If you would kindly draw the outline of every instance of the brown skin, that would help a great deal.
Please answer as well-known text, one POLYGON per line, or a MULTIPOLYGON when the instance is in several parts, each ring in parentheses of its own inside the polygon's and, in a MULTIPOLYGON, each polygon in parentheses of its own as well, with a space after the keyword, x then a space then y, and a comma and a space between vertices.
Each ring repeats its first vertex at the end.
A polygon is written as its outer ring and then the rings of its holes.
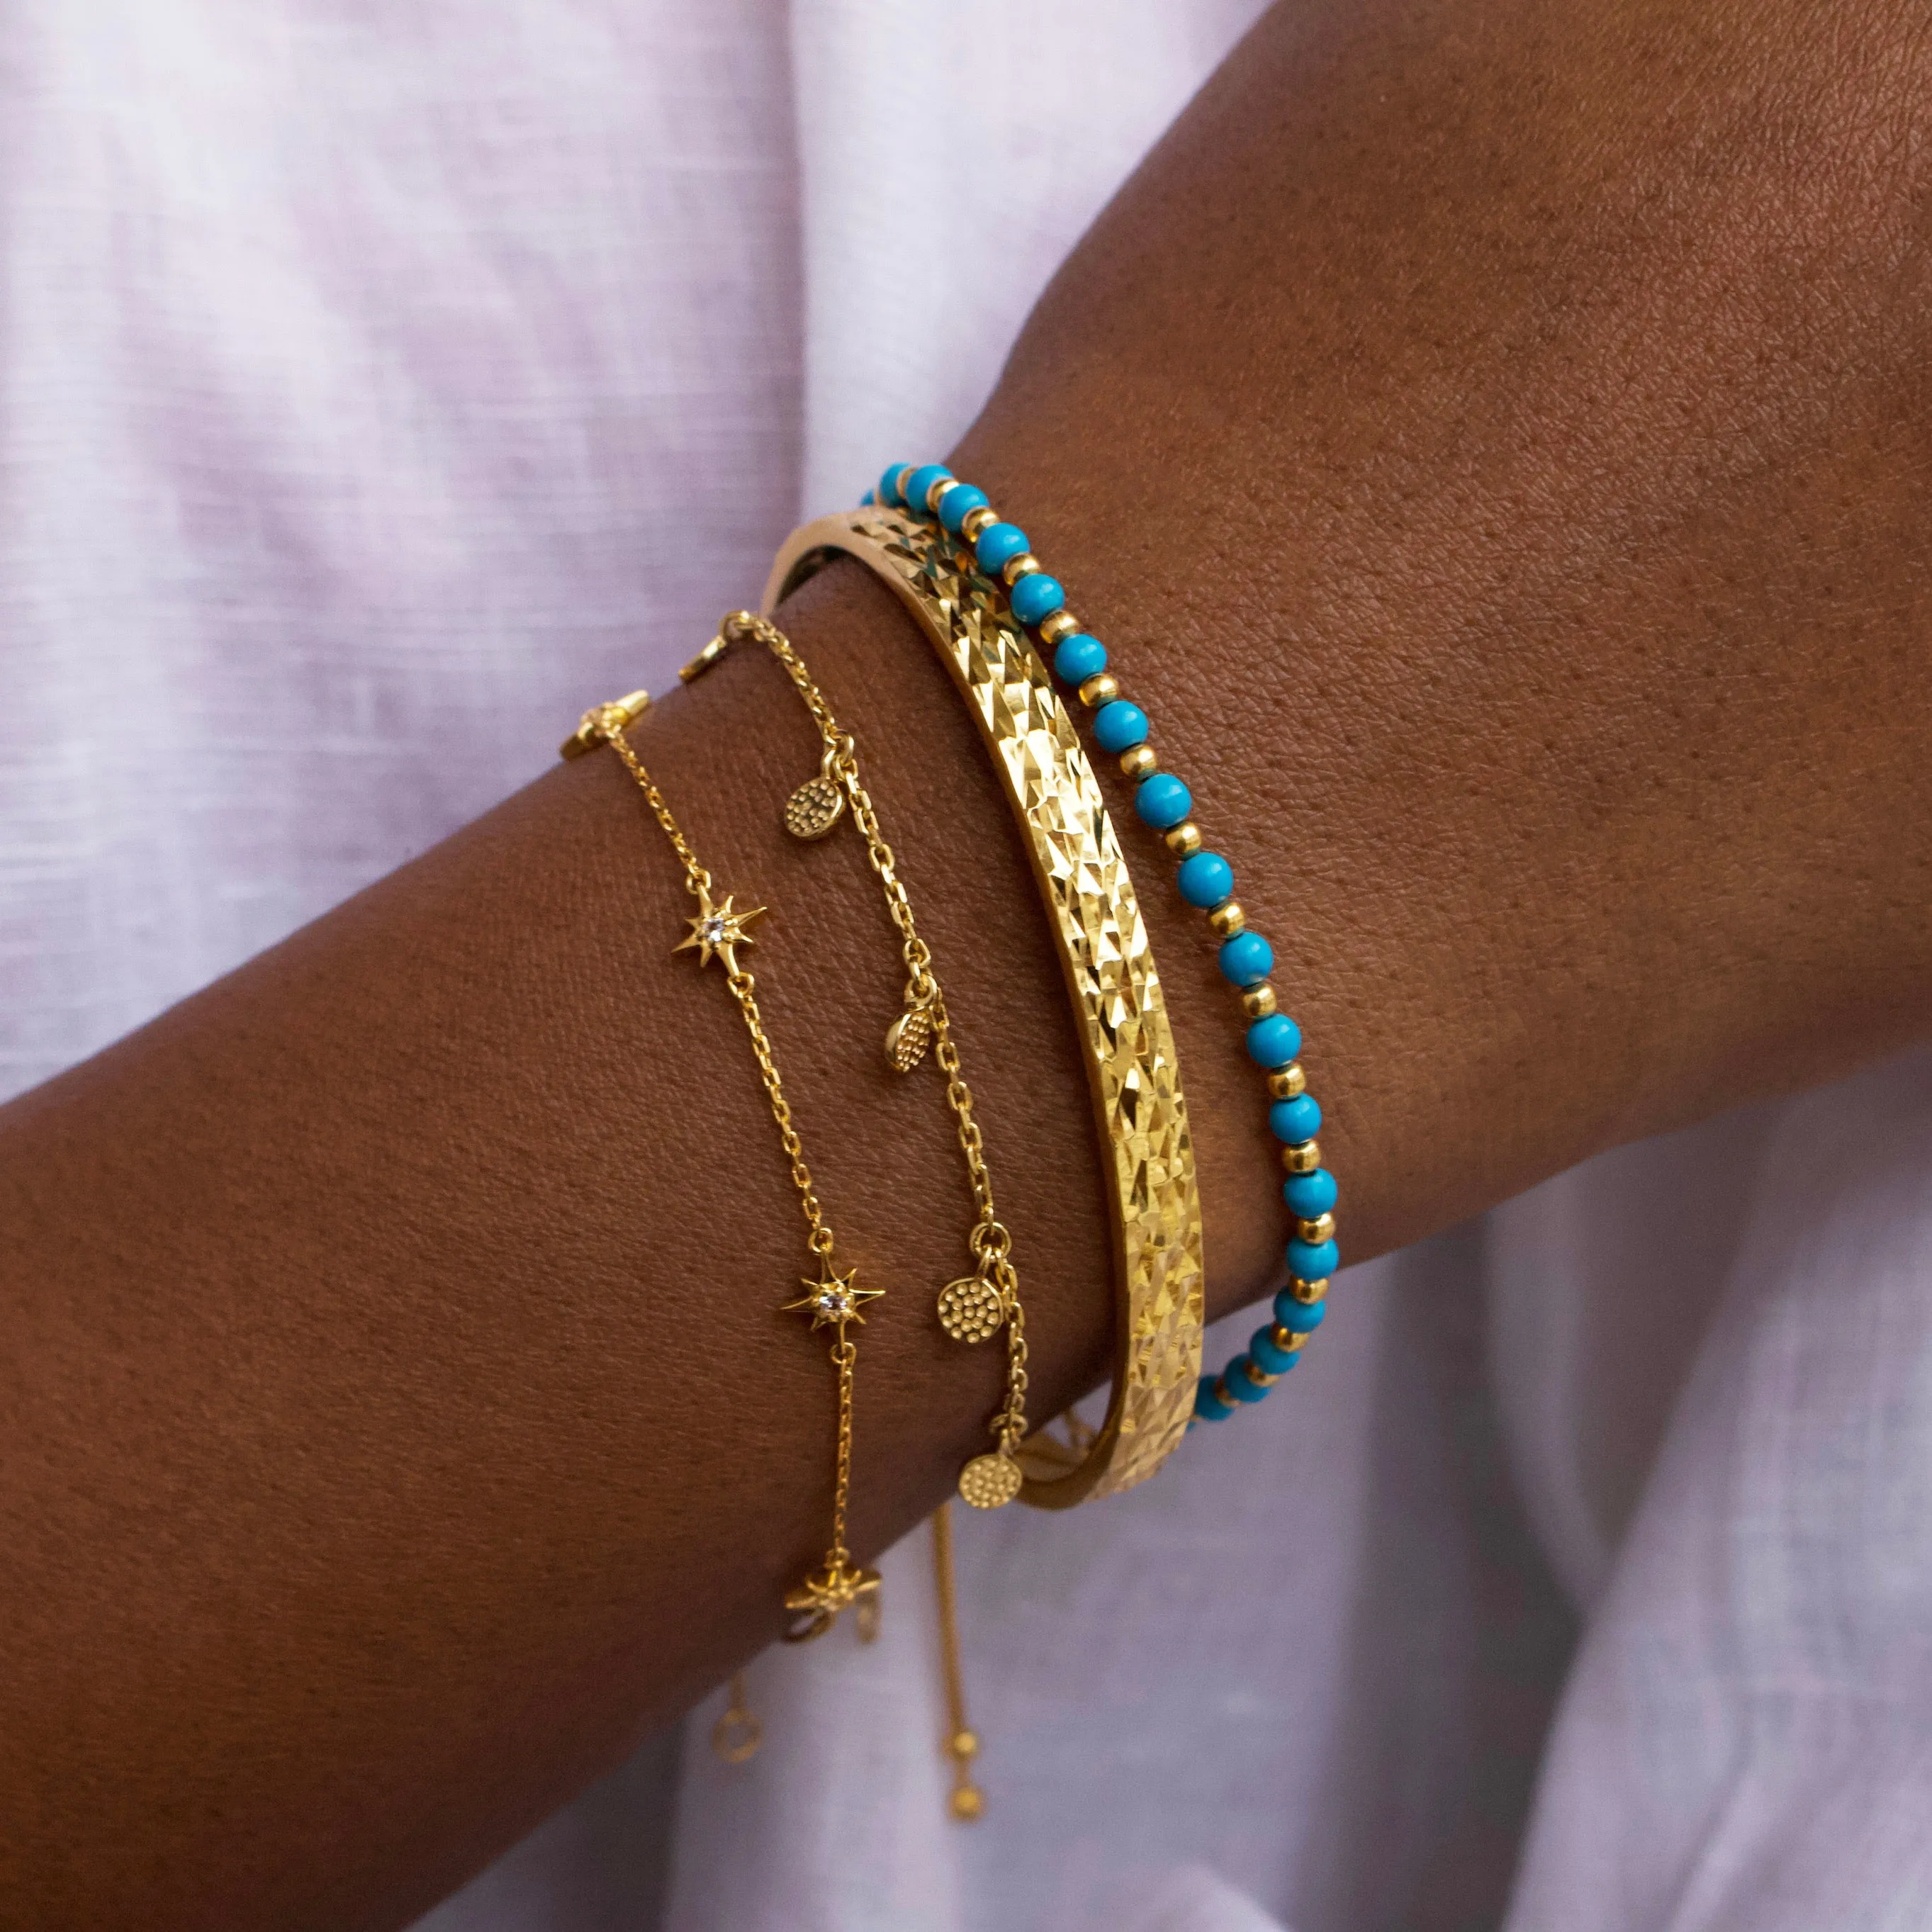
MULTIPOLYGON (((1307 1033, 1354 1259, 1412 1240, 1612 1143, 1835 1074, 1932 1024, 1932 610, 1925 174, 1932 44, 1914 6, 1667 0, 1337 0, 1267 19, 1111 208, 1050 290, 956 464, 1028 527, 1156 718, 1160 749, 1192 779, 1307 1033)), ((0 1405, 0 1508, 10 1571, 0 1700, 0 1919, 39 1927, 384 1928, 402 1924, 776 1632, 777 1594, 823 1546, 832 1375, 781 1301, 803 1269, 802 1227, 722 979, 668 952, 685 911, 670 853, 608 755, 554 772, 458 836, 112 1050, 0 1112, 8 1390, 0 1405)), ((968 1204, 934 1076, 890 1076, 876 1044, 898 998, 890 932, 854 838, 790 844, 776 807, 815 761, 811 729, 773 665, 748 654, 647 718, 635 738, 722 885, 772 905, 752 963, 842 1255, 890 1290, 862 1335, 855 1542, 870 1553, 914 1525, 982 1439, 998 1364, 946 1344, 925 1310, 962 1257, 968 1204)), ((928 651, 869 580, 835 572, 794 599, 786 621, 860 741, 957 1016, 1034 1320, 1036 1414, 1064 1405, 1105 1360, 1108 1294, 1099 1165, 1058 973, 1013 828, 964 713, 928 651)), ((1216 1312, 1264 1290, 1282 1234, 1272 1150, 1212 957, 1130 819, 1197 1124, 1216 1312)))

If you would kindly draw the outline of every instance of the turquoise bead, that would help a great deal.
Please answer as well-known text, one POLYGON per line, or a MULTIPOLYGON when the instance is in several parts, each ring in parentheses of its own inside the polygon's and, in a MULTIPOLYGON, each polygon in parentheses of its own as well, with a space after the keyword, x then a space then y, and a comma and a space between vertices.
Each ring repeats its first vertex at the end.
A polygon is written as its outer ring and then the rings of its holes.
POLYGON ((1318 1328, 1324 1319, 1326 1300, 1307 1304, 1298 1300, 1288 1288, 1278 1292, 1273 1304, 1276 1323, 1292 1333, 1310 1334, 1318 1328))
POLYGON ((989 500, 986 494, 974 486, 961 484, 946 493, 941 499, 938 514, 940 524, 950 532, 958 536, 965 518, 976 509, 987 507, 989 500))
POLYGON ((1194 1412, 1197 1418, 1210 1421, 1225 1420, 1234 1413, 1233 1408, 1222 1402, 1215 1393, 1216 1376, 1204 1376, 1198 1380, 1194 1412))
POLYGON ((1332 1276, 1339 1266, 1339 1247, 1333 1239, 1314 1245, 1297 1238, 1291 1239, 1286 1246, 1286 1263, 1292 1275, 1304 1281, 1324 1280, 1332 1276))
POLYGON ((1246 1040, 1247 1051, 1256 1064, 1268 1070, 1282 1067, 1293 1061, 1301 1047, 1300 1028, 1289 1016, 1279 1012, 1253 1021, 1247 1029, 1246 1040))
POLYGON ((1014 615, 1021 623, 1034 627, 1065 605, 1064 589, 1057 580, 1042 572, 1023 575, 1011 586, 1008 600, 1014 615))
POLYGON ((1322 1110, 1312 1096, 1305 1093, 1291 1099, 1274 1102, 1270 1108, 1269 1121, 1271 1131, 1278 1139, 1289 1145, 1298 1144, 1314 1138, 1321 1126, 1322 1110))
POLYGON ((1095 740, 1102 749, 1111 753, 1121 753, 1145 741, 1148 735, 1148 719, 1139 707, 1124 700, 1116 699, 1101 706, 1094 716, 1093 728, 1095 740))
POLYGON ((1192 905, 1208 910, 1220 904, 1230 896, 1233 889, 1233 872, 1227 861, 1218 854, 1203 850, 1193 854, 1184 861, 1178 870, 1178 883, 1182 898, 1192 905))
POLYGON ((1274 1341, 1274 1324, 1264 1324, 1255 1331, 1248 1346, 1248 1352, 1264 1372, 1276 1375, 1286 1374, 1294 1366, 1299 1358, 1300 1351, 1291 1352, 1281 1348, 1274 1341))
POLYGON ((877 487, 878 501, 883 506, 896 508, 902 506, 904 501, 898 487, 898 480, 909 466, 905 464, 896 464, 888 467, 884 472, 877 487))
POLYGON ((1334 1178, 1326 1168, 1318 1168, 1309 1174, 1289 1177, 1282 1186, 1283 1199, 1291 1210, 1300 1218, 1312 1220, 1331 1210, 1338 1197, 1338 1186, 1334 1178))
POLYGON ((1077 633, 1064 638, 1057 649, 1053 665, 1058 675, 1067 683, 1077 685, 1105 669, 1108 658, 1106 648, 1098 639, 1083 633, 1077 633))
POLYGON ((1136 812, 1143 821, 1154 830, 1163 831, 1185 820, 1193 807, 1191 794, 1184 782, 1170 774, 1157 772, 1142 781, 1135 794, 1136 812))
POLYGON ((1264 980, 1274 966, 1272 946, 1263 935, 1253 931, 1243 931, 1224 941, 1219 950, 1218 962, 1222 974, 1234 986, 1246 987, 1264 980))
POLYGON ((925 516, 931 514, 927 505, 928 494, 934 484, 952 475, 943 464, 931 464, 917 467, 907 482, 905 490, 906 504, 916 515, 925 516))
POLYGON ((1237 1402, 1257 1403, 1264 1399, 1268 1390, 1252 1383, 1244 1371, 1250 1358, 1244 1354, 1234 1358, 1226 1366, 1220 1378, 1237 1402))
POLYGON ((1007 562, 1028 550, 1030 545, 1024 531, 1010 523, 1001 522, 992 525, 982 532, 974 544, 974 556, 982 571, 996 577, 1007 562))

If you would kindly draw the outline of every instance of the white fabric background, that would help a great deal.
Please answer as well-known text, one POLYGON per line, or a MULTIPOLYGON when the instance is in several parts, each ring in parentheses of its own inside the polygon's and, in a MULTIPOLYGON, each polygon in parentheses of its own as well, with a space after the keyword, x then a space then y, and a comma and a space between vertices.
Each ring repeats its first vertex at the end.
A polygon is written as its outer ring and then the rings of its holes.
MULTIPOLYGON (((1033 296, 1088 220, 1258 10, 1251 0, 982 0, 967 16, 894 0, 6 0, 0 95, 0 1091, 64 1066, 336 901, 536 771, 588 698, 668 674, 722 608, 754 595, 770 548, 797 512, 850 501, 886 460, 938 454, 972 416, 1033 296)), ((1499 1472, 1507 1454, 1542 1553, 1589 1624, 1544 1764, 1516 1906, 1515 1932, 1773 1932, 1932 1925, 1932 1061, 1918 1056, 1819 1094, 1592 1162, 1460 1234, 1348 1277, 1317 1352, 1276 1400, 1190 1447, 1159 1484, 1063 1522, 1015 1513, 962 1525, 962 1610, 992 1813, 970 1832, 945 1822, 922 1541, 888 1558, 893 1606, 876 1652, 832 1640, 754 1669, 768 1748, 737 1773, 686 1751, 664 1922, 679 1932, 1249 1932, 1470 1925, 1510 1858, 1547 1686, 1562 1672, 1569 1631, 1499 1472)), ((424 1922, 436 1932, 591 1932, 634 1924, 655 1883, 632 1854, 664 1801, 662 1752, 591 1794, 424 1922)))

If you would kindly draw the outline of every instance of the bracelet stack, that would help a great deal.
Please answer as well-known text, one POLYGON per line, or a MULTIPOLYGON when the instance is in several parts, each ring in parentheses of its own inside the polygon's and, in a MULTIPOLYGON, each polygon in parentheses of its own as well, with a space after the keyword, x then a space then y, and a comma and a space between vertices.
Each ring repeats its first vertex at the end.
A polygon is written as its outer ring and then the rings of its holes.
POLYGON ((1329 1282, 1340 1262, 1334 1215, 1337 1184, 1322 1164, 1317 1136, 1322 1114, 1299 1063, 1300 1029, 1280 1007, 1269 975, 1275 960, 1269 940, 1248 926, 1228 860, 1204 846, 1187 783, 1161 766, 1144 710, 1124 696, 1104 645, 1067 609, 1064 588, 1038 564, 1023 529, 1000 518, 983 490, 955 478, 943 465, 890 467, 867 500, 920 519, 970 554, 984 578, 1003 587, 1006 610, 1052 653, 1054 670, 1091 713, 1092 738, 1135 784, 1135 813, 1180 861, 1175 884, 1184 902, 1205 914, 1222 974, 1238 992, 1244 1019, 1246 1052, 1267 1076, 1270 1130, 1282 1146, 1284 1198, 1294 1224, 1284 1254, 1288 1280, 1274 1299, 1274 1320, 1255 1330, 1246 1351, 1198 1383, 1193 1414, 1204 1420, 1224 1420, 1240 1405, 1258 1402, 1290 1369, 1324 1316, 1329 1282))

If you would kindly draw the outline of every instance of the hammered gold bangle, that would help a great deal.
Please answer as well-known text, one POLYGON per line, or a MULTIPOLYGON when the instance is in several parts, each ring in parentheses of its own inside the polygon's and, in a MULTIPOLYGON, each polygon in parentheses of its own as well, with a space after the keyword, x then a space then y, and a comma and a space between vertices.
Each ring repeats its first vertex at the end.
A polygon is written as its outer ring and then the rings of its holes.
POLYGON ((1019 1446, 1025 1502, 1059 1508, 1132 1487, 1153 1474, 1188 1429, 1200 1367, 1204 1304, 1202 1222, 1191 1139, 1172 1035, 1138 900, 1094 776, 1044 664, 965 551, 943 532, 888 511, 868 509, 820 519, 794 532, 780 549, 766 589, 766 611, 837 554, 862 562, 895 592, 937 649, 976 720, 1024 836, 1072 998, 1111 1187, 1116 1288, 1113 1384, 1103 1424, 1067 1443, 1037 1430, 1019 1446))

